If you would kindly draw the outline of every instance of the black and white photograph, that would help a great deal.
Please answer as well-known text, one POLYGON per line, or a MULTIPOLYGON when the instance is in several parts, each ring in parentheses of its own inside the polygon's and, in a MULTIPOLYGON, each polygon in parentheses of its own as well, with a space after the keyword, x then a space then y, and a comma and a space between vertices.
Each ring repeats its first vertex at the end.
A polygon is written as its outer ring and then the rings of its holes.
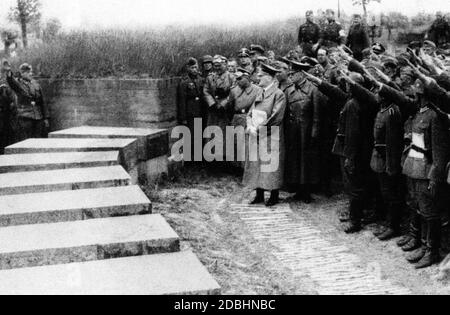
POLYGON ((281 296, 450 295, 450 0, 230 0, 223 2, 198 0, 0 0, 0 295, 112 295, 167 296, 167 300, 155 299, 166 311, 194 313, 245 311, 276 312, 287 305, 281 296))

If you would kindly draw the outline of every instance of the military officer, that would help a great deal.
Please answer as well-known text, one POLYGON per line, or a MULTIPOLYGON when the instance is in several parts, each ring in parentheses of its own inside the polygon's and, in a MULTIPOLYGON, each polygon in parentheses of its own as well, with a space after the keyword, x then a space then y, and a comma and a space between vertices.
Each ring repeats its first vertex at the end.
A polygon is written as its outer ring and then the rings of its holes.
POLYGON ((295 199, 309 204, 312 200, 311 193, 313 185, 319 184, 320 180, 320 156, 319 158, 320 112, 325 98, 311 82, 307 80, 302 71, 311 69, 313 67, 309 63, 292 61, 291 64, 293 73, 292 80, 294 84, 294 88, 286 92, 286 119, 285 124, 286 150, 285 183, 290 191, 296 192, 295 199))
POLYGON ((318 24, 314 23, 314 14, 311 10, 306 12, 306 23, 300 26, 298 38, 298 42, 302 49, 304 54, 311 57, 316 57, 316 53, 318 48, 318 43, 320 36, 320 28, 318 24))
POLYGON ((16 131, 14 127, 16 127, 15 123, 17 122, 17 111, 16 96, 7 83, 4 77, 4 73, 3 69, 0 73, 0 154, 4 154, 4 148, 11 144, 15 142, 14 134, 16 131))
POLYGON ((213 72, 213 57, 209 55, 205 55, 202 59, 202 76, 205 80, 209 75, 209 74, 213 72))
MULTIPOLYGON (((247 116, 251 107, 254 103, 256 99, 262 91, 260 87, 254 84, 250 80, 250 72, 242 68, 238 68, 235 75, 237 84, 231 91, 228 106, 232 119, 231 126, 235 127, 242 127, 243 132, 247 126, 247 116)), ((237 165, 243 169, 245 166, 245 141, 235 137, 234 139, 235 148, 234 155, 230 157, 235 163, 233 164, 237 165)), ((229 158, 227 161, 231 161, 229 158)))
MULTIPOLYGON (((226 128, 230 123, 229 114, 227 111, 227 106, 231 90, 235 83, 235 78, 227 69, 227 58, 218 55, 214 57, 213 65, 214 63, 214 72, 210 74, 206 80, 203 90, 204 99, 208 107, 208 127, 219 127, 224 136, 226 133, 226 128)), ((226 149, 226 144, 223 138, 222 140, 223 144, 223 152, 225 155, 226 149)))
POLYGON ((328 97, 334 100, 332 104, 342 109, 340 114, 338 131, 333 149, 333 153, 341 157, 341 167, 346 189, 350 199, 349 211, 349 221, 344 229, 346 233, 355 233, 360 231, 362 227, 362 223, 363 211, 367 203, 368 198, 373 192, 370 191, 370 179, 372 176, 372 171, 370 168, 370 161, 372 152, 373 136, 373 126, 375 117, 378 109, 367 104, 366 95, 368 91, 362 86, 365 81, 361 74, 353 72, 348 75, 340 71, 340 77, 346 81, 346 85, 345 89, 330 84, 305 72, 310 81, 319 87, 319 90, 328 97))
POLYGON ((44 100, 42 91, 40 85, 33 79, 32 66, 26 63, 19 66, 19 76, 17 79, 11 71, 10 67, 6 67, 6 71, 7 81, 10 87, 17 95, 18 111, 18 128, 20 129, 18 133, 18 142, 30 138, 37 138, 46 137, 48 132, 49 126, 50 112, 44 100))
POLYGON ((250 52, 247 48, 243 48, 239 51, 238 55, 239 61, 239 67, 240 67, 244 69, 248 72, 253 73, 254 70, 251 59, 250 58, 250 52))
POLYGON ((362 51, 365 49, 370 47, 370 41, 366 27, 362 22, 362 18, 360 14, 355 14, 353 19, 353 23, 349 31, 347 39, 347 46, 353 51, 353 55, 356 60, 362 61, 362 51))
POLYGON ((290 60, 287 59, 282 57, 279 61, 274 62, 273 65, 279 72, 276 77, 276 81, 277 80, 279 85, 279 89, 285 93, 290 89, 293 88, 293 84, 290 78, 292 73, 290 69, 290 60))
POLYGON ((250 56, 252 63, 253 71, 251 74, 251 81, 256 84, 259 84, 258 77, 259 69, 261 62, 261 57, 264 57, 265 51, 265 49, 260 45, 256 45, 252 44, 250 47, 250 56))
MULTIPOLYGON (((194 58, 190 58, 186 64, 187 72, 182 78, 178 87, 178 105, 177 103, 178 124, 187 126, 190 130, 192 136, 194 135, 194 122, 196 118, 202 118, 202 107, 203 85, 203 80, 199 72, 199 66, 197 60, 194 58)), ((185 157, 185 161, 191 161, 193 158, 185 157)), ((192 137, 192 146, 194 149, 194 138, 192 137)), ((203 131, 203 120, 201 127, 203 131)), ((191 154, 195 153, 192 150, 191 154)))
POLYGON ((436 19, 429 30, 426 37, 432 41, 437 44, 438 47, 441 47, 447 44, 450 40, 450 24, 445 18, 442 12, 437 12, 436 15, 436 19))
POLYGON ((336 47, 344 44, 345 40, 346 34, 342 27, 342 25, 335 20, 335 13, 331 8, 326 11, 327 18, 327 22, 324 27, 321 31, 321 35, 319 43, 323 46, 327 48, 336 47))
POLYGON ((283 124, 286 106, 286 101, 284 93, 280 90, 276 84, 275 77, 278 72, 278 70, 266 64, 262 64, 258 74, 259 80, 259 85, 263 91, 256 99, 247 117, 247 132, 249 140, 249 157, 246 163, 243 184, 250 188, 256 190, 256 197, 250 204, 256 204, 263 203, 265 199, 264 192, 269 190, 272 194, 266 204, 268 207, 276 205, 279 201, 279 190, 283 187, 284 165, 284 139, 283 124), (263 153, 271 158, 264 157, 263 153))

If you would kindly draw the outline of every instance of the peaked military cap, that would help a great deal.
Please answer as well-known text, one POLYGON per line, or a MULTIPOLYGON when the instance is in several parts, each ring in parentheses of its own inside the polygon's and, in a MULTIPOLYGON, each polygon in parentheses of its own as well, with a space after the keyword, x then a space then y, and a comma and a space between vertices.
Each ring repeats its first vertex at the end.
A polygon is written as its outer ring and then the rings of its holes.
POLYGON ((203 57, 202 60, 203 64, 208 63, 213 63, 213 57, 209 55, 207 55, 203 57))
POLYGON ((261 64, 261 71, 273 77, 278 73, 280 72, 280 71, 272 66, 271 66, 267 64, 261 64))
POLYGON ((20 64, 19 70, 22 71, 26 72, 31 71, 32 71, 32 66, 30 65, 31 64, 25 63, 21 65, 20 64))
POLYGON ((308 63, 301 62, 292 60, 291 63, 292 70, 297 72, 304 71, 309 71, 309 70, 314 67, 308 63))
POLYGON ((194 58, 192 57, 188 59, 187 66, 191 67, 197 65, 198 65, 198 61, 194 58))
POLYGON ((372 49, 375 54, 379 55, 385 52, 386 52, 386 48, 380 43, 375 43, 372 45, 372 49))
POLYGON ((251 53, 257 52, 261 54, 264 54, 265 53, 265 49, 260 45, 251 45, 250 47, 251 53))

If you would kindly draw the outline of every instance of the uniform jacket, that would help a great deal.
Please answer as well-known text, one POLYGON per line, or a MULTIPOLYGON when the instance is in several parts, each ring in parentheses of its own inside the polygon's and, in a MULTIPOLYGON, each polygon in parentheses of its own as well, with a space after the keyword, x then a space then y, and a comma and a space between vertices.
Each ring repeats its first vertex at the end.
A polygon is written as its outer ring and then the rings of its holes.
POLYGON ((343 33, 343 29, 341 24, 335 21, 330 22, 332 23, 326 23, 324 27, 321 32, 321 44, 329 48, 330 47, 335 47, 340 45, 344 43, 345 37, 343 33))
POLYGON ((339 105, 345 104, 340 112, 337 135, 333 151, 334 154, 350 160, 359 165, 365 166, 370 164, 373 144, 373 128, 375 116, 378 111, 376 104, 368 103, 367 100, 368 91, 357 84, 353 86, 351 93, 345 93, 340 88, 324 82, 319 86, 319 90, 339 105))
POLYGON ((241 126, 246 127, 247 117, 250 109, 254 103, 256 99, 263 90, 255 84, 251 84, 248 88, 244 90, 236 85, 231 91, 228 105, 228 110, 231 114, 232 120, 231 126, 241 126))
POLYGON ((9 116, 17 114, 17 111, 16 96, 13 91, 12 91, 8 85, 0 83, 0 119, 8 119, 9 116))
POLYGON ((409 150, 409 154, 404 163, 403 169, 403 173, 407 176, 414 179, 429 180, 439 183, 443 183, 447 180, 446 168, 450 158, 450 135, 448 129, 448 121, 429 108, 427 107, 419 109, 412 123, 413 145, 409 150), (424 140, 419 144, 414 142, 415 136, 424 140), (412 156, 413 150, 416 154, 412 156))
POLYGON ((450 24, 444 19, 439 19, 434 22, 431 27, 429 31, 429 35, 430 39, 438 45, 446 44, 450 39, 450 24))
POLYGON ((178 120, 180 123, 184 121, 190 120, 202 117, 202 107, 203 85, 203 80, 200 76, 192 77, 187 75, 182 78, 180 83, 178 87, 178 120))
POLYGON ((227 125, 229 125, 229 118, 227 110, 227 106, 231 90, 235 83, 235 79, 233 75, 227 71, 222 74, 213 73, 208 76, 203 90, 205 102, 208 106, 208 126, 219 126, 224 132, 227 125))
POLYGON ((320 179, 319 150, 318 142, 320 133, 321 116, 320 115, 323 104, 326 100, 322 93, 308 80, 305 80, 286 92, 286 99, 287 103, 285 125, 286 149, 286 184, 294 185, 315 184, 319 183, 320 179))
POLYGON ((306 23, 300 26, 299 30, 298 41, 299 45, 301 45, 303 49, 304 54, 309 55, 307 56, 312 56, 315 54, 312 50, 312 46, 318 42, 320 38, 320 28, 318 24, 311 22, 306 22, 306 23))
MULTIPOLYGON (((271 131, 270 127, 274 126, 278 127, 278 131, 268 132, 268 136, 263 133, 258 133, 257 140, 258 148, 249 147, 249 154, 257 157, 256 162, 249 158, 246 162, 243 183, 248 187, 252 189, 260 188, 266 190, 274 190, 281 189, 283 185, 284 171, 284 163, 285 153, 283 125, 286 107, 286 99, 284 94, 274 83, 267 91, 263 91, 256 99, 251 109, 247 118, 247 126, 253 126, 253 110, 257 110, 265 112, 268 118, 260 125, 266 127, 271 131), (269 152, 278 158, 278 168, 270 172, 263 172, 263 166, 267 167, 270 162, 263 161, 259 153, 259 147, 263 146, 265 152, 269 152), (274 144, 276 149, 272 151, 272 144, 274 144)), ((249 134, 250 142, 255 141, 255 137, 249 134)))
POLYGON ((42 91, 40 85, 34 80, 29 81, 21 78, 16 78, 12 76, 8 76, 7 81, 12 90, 16 93, 17 97, 18 111, 18 116, 24 118, 35 120, 50 119, 50 114, 48 108, 45 104, 42 91))
POLYGON ((372 170, 377 173, 386 173, 389 175, 397 175, 401 173, 401 159, 404 145, 403 144, 404 133, 403 126, 404 125, 402 115, 398 106, 392 103, 390 106, 381 109, 376 118, 374 129, 374 148, 371 163, 372 170))
POLYGON ((370 47, 370 40, 367 31, 366 27, 364 25, 360 24, 361 25, 354 25, 350 28, 349 33, 347 39, 347 46, 353 51, 355 58, 361 60, 362 56, 362 51, 367 48, 370 47))
POLYGON ((432 100, 435 105, 443 111, 449 113, 450 113, 450 92, 448 92, 437 84, 436 82, 432 82, 431 85, 427 86, 426 87, 428 93, 432 100))

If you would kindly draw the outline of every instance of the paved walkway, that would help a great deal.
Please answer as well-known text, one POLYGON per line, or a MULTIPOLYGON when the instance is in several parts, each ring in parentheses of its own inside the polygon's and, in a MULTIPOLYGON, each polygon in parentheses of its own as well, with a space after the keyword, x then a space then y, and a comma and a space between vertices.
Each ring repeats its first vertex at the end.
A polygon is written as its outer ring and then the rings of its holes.
POLYGON ((257 240, 270 243, 274 249, 272 254, 286 267, 293 271, 294 276, 309 276, 317 285, 318 294, 325 295, 401 295, 411 294, 410 290, 392 283, 389 279, 383 279, 380 275, 379 266, 375 265, 367 267, 363 264, 358 256, 351 253, 350 249, 338 241, 332 242, 305 217, 295 215, 288 204, 284 204, 271 208, 235 204, 230 207, 246 224, 253 235, 257 240))

